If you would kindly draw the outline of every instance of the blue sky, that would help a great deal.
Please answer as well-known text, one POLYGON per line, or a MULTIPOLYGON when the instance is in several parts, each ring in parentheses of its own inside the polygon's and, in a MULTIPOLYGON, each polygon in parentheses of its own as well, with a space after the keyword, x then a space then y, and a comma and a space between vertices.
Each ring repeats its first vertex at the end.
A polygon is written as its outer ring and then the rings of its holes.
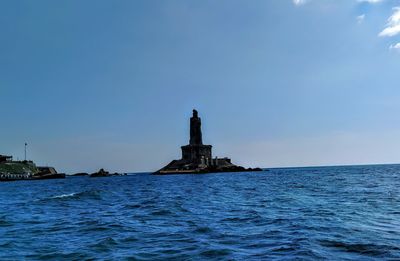
POLYGON ((214 155, 231 157, 239 165, 264 167, 380 163, 400 163, 400 90, 399 83, 400 53, 400 1, 315 0, 243 1, 230 0, 212 1, 127 1, 74 1, 0 1, 0 106, 2 110, 1 153, 23 158, 23 142, 29 142, 28 156, 39 164, 49 164, 64 172, 93 171, 101 167, 114 171, 153 171, 180 156, 180 146, 188 142, 188 119, 193 108, 197 108, 203 121, 204 142, 214 145, 214 155))

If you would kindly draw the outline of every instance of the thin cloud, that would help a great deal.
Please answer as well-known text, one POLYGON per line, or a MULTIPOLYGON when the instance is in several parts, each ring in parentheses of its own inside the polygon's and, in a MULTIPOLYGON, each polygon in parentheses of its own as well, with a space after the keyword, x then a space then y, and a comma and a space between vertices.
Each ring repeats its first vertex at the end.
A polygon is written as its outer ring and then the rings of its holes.
POLYGON ((391 37, 396 35, 400 33, 400 7, 395 7, 393 8, 394 12, 389 18, 388 21, 387 26, 384 30, 379 33, 379 36, 384 37, 391 37))
POLYGON ((356 19, 359 24, 363 23, 365 19, 366 15, 364 14, 357 16, 356 19))
POLYGON ((373 3, 379 3, 385 1, 383 0, 358 0, 358 2, 373 3))
POLYGON ((398 44, 394 44, 390 45, 389 49, 394 50, 400 51, 400 43, 396 43, 398 44))
MULTIPOLYGON (((400 34, 400 6, 395 6, 397 7, 393 7, 393 14, 388 18, 386 26, 378 35, 380 36, 378 37, 392 37, 396 36, 400 34)), ((369 4, 377 4, 385 2, 387 0, 354 0, 360 4, 364 3, 369 4)), ((362 24, 366 18, 366 14, 361 14, 355 17, 358 24, 362 24)), ((306 4, 310 0, 292 0, 294 4, 298 6, 306 4)), ((389 49, 392 50, 396 50, 400 52, 400 43, 398 43, 390 45, 389 49)))
MULTIPOLYGON (((380 3, 386 0, 357 0, 357 2, 362 3, 368 3, 373 4, 380 3)), ((298 6, 303 5, 309 1, 310 0, 293 0, 293 3, 298 6)))
POLYGON ((308 1, 306 0, 293 0, 293 3, 296 5, 302 5, 306 3, 308 1))

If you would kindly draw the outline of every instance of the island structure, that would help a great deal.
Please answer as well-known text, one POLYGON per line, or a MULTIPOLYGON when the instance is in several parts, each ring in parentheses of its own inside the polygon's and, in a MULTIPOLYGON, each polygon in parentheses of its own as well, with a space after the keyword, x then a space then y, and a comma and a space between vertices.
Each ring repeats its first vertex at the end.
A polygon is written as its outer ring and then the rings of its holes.
POLYGON ((238 172, 261 171, 263 170, 259 168, 246 168, 233 164, 229 158, 219 158, 217 157, 213 158, 212 153, 212 145, 203 145, 201 126, 201 119, 198 115, 198 111, 193 109, 193 115, 190 119, 190 137, 189 144, 181 147, 182 153, 182 158, 178 160, 174 160, 161 169, 153 173, 155 175, 178 174, 192 174, 224 172, 238 172))
POLYGON ((39 167, 32 161, 26 161, 28 160, 20 161, 14 161, 12 156, 0 155, 0 181, 8 181, 27 180, 31 180, 52 179, 65 178, 65 174, 59 173, 52 167, 39 167))

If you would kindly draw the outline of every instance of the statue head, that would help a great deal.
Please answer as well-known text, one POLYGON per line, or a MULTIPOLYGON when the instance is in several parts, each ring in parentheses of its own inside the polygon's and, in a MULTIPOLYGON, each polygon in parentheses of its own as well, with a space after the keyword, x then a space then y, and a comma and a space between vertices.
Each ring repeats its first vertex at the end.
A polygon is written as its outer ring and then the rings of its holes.
POLYGON ((193 117, 196 118, 198 117, 198 111, 194 109, 193 110, 193 117))

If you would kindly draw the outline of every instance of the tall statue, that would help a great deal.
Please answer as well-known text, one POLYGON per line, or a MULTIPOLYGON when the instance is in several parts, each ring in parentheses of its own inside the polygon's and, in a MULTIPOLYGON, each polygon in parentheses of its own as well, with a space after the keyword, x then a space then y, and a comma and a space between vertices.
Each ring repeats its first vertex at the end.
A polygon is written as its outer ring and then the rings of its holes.
POLYGON ((193 110, 193 115, 190 120, 190 145, 203 145, 202 139, 201 124, 201 120, 198 116, 198 114, 197 110, 193 110))

